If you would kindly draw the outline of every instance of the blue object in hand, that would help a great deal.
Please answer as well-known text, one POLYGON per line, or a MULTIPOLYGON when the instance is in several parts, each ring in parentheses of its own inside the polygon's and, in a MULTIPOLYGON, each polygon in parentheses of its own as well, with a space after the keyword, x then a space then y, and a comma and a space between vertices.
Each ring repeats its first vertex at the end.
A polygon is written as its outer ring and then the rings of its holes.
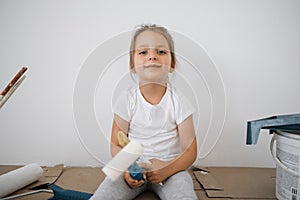
POLYGON ((138 181, 142 180, 143 178, 142 168, 135 162, 135 163, 131 165, 128 169, 132 178, 138 181))

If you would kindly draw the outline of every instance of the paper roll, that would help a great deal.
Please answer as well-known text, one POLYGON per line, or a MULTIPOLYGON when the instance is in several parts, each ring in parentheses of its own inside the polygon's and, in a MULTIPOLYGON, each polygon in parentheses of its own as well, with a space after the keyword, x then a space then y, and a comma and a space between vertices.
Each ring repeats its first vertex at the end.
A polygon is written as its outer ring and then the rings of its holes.
POLYGON ((144 150, 143 148, 138 142, 134 141, 130 141, 119 153, 114 156, 112 160, 108 163, 106 165, 102 170, 112 181, 115 181, 118 177, 122 175, 124 171, 128 169, 128 167, 136 161, 142 154, 144 150))
POLYGON ((12 171, 7 173, 0 176, 0 198, 1 198, 22 188, 36 181, 41 177, 43 173, 43 169, 38 165, 33 163, 34 164, 29 164, 25 166, 12 171))

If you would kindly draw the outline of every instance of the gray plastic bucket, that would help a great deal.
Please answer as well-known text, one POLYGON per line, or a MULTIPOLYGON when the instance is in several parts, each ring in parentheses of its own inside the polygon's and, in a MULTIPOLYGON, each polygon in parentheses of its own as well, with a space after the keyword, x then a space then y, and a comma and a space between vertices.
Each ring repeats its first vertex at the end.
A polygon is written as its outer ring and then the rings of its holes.
POLYGON ((291 133, 280 131, 276 131, 272 138, 270 146, 271 153, 276 163, 276 197, 280 200, 300 200, 300 134, 291 133))

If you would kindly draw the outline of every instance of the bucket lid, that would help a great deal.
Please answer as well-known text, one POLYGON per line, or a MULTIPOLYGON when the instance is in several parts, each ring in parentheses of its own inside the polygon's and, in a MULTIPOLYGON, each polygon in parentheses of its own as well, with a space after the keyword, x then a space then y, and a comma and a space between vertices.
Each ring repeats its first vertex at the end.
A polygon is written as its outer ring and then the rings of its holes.
POLYGON ((300 135, 300 124, 294 124, 292 125, 284 125, 275 127, 271 127, 269 128, 270 132, 278 132, 282 133, 283 132, 292 134, 296 135, 300 135))
POLYGON ((269 129, 271 134, 277 130, 279 130, 297 134, 299 133, 300 135, 300 114, 292 114, 290 115, 284 115, 274 116, 262 119, 247 122, 247 144, 256 144, 258 140, 260 129, 269 129))

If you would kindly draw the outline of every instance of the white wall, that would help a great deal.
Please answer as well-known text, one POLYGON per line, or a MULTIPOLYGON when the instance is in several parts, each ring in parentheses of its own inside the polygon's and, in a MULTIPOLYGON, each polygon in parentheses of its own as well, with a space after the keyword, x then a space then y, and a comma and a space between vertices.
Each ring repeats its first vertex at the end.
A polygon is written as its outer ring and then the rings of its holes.
MULTIPOLYGON (((21 86, 0 111, 0 164, 24 164, 36 162, 42 165, 51 165, 62 163, 71 166, 96 166, 101 165, 95 157, 94 147, 87 145, 83 138, 89 135, 89 131, 78 133, 73 110, 73 93, 77 78, 83 65, 92 52, 104 42, 121 33, 132 30, 136 25, 143 23, 155 23, 163 25, 188 37, 204 48, 217 67, 223 80, 226 93, 226 115, 224 127, 218 143, 209 155, 197 162, 202 165, 219 166, 246 166, 273 167, 274 163, 268 150, 271 136, 262 130, 257 146, 246 146, 246 121, 279 114, 300 113, 299 75, 300 71, 300 39, 300 2, 296 0, 232 0, 224 1, 220 0, 182 1, 101 1, 91 0, 83 1, 65 0, 61 1, 19 0, 0 0, 0 88, 4 88, 17 71, 23 66, 28 66, 27 77, 21 86)), ((109 158, 106 141, 93 135, 89 140, 99 142, 100 156, 105 156, 104 160, 109 158)), ((106 113, 106 127, 111 126, 110 114, 106 113)))

